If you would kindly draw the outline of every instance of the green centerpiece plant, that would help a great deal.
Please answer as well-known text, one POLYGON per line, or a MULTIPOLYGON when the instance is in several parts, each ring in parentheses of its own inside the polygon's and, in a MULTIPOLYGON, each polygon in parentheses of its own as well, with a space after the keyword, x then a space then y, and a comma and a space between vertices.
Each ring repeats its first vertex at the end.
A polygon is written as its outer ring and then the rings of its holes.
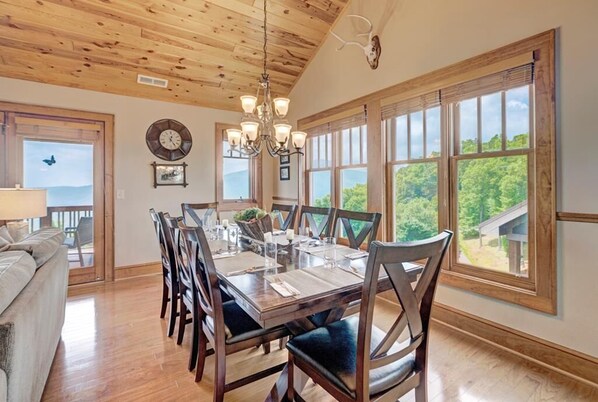
POLYGON ((252 207, 237 212, 233 217, 235 221, 244 235, 260 241, 264 241, 264 233, 271 232, 273 229, 271 216, 265 211, 256 207, 252 207))

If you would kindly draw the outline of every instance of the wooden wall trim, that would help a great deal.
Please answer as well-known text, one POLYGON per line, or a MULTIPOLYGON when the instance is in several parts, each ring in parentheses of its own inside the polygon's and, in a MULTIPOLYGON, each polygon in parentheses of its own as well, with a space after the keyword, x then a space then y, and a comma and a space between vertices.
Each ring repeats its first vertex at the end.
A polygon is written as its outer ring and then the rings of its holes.
POLYGON ((557 212, 556 219, 560 221, 574 222, 593 223, 598 223, 598 214, 586 213, 564 212, 557 212))
POLYGON ((436 302, 432 311, 433 320, 443 325, 453 328, 504 349, 546 367, 594 386, 598 386, 598 359, 591 356, 514 329, 436 302))
POLYGON ((274 196, 272 198, 273 202, 274 201, 295 202, 296 204, 298 202, 297 198, 288 197, 274 196))
POLYGON ((162 265, 158 260, 157 262, 153 262, 131 265, 116 267, 115 271, 115 275, 114 279, 117 280, 125 279, 142 276, 160 274, 162 271, 162 265))

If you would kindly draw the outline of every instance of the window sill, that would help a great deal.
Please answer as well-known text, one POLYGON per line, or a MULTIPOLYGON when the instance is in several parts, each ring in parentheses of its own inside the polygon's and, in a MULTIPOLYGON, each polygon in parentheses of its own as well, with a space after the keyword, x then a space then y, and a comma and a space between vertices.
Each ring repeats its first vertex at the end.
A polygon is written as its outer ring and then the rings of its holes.
POLYGON ((450 286, 511 303, 553 315, 557 315, 556 300, 556 293, 544 295, 537 291, 529 290, 520 288, 497 282, 447 270, 442 270, 440 277, 441 284, 450 286))

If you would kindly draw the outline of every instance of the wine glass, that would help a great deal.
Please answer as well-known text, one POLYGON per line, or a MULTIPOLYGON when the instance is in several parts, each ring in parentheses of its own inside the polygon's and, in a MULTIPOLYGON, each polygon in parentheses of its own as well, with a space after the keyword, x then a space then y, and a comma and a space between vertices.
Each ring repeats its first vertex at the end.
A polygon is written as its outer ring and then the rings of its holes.
POLYGON ((298 233, 300 237, 299 242, 299 250, 301 251, 305 251, 307 250, 307 246, 310 240, 310 232, 309 227, 305 226, 300 226, 298 229, 298 233))

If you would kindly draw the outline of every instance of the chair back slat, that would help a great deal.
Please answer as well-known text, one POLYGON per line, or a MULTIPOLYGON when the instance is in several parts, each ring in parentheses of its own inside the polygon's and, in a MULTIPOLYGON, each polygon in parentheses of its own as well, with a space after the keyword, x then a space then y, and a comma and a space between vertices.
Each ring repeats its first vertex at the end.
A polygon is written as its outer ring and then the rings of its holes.
POLYGON ((209 246, 202 227, 191 228, 180 224, 180 229, 186 243, 187 257, 190 263, 194 289, 196 293, 196 299, 200 304, 202 310, 213 322, 213 334, 215 339, 225 339, 225 334, 222 301, 219 284, 219 281, 209 246))
POLYGON ((335 208, 330 208, 307 206, 303 205, 301 209, 299 220, 299 224, 304 226, 307 224, 311 231, 313 236, 324 237, 329 237, 331 232, 333 219, 335 214, 335 208), (318 225, 316 217, 322 217, 318 225))
POLYGON ((88 244, 93 242, 93 217, 80 217, 79 220, 76 231, 78 238, 79 244, 82 245, 88 244))
POLYGON ((163 268, 164 272, 163 274, 168 277, 173 285, 178 285, 178 275, 172 239, 167 228, 166 220, 170 217, 168 213, 158 212, 157 213, 152 209, 150 213, 156 229, 159 242, 163 268))
MULTIPOLYGON (((179 283, 183 285, 186 289, 192 289, 192 280, 190 272, 190 269, 186 255, 184 251, 185 247, 185 244, 181 236, 179 225, 182 221, 182 217, 173 218, 169 217, 165 219, 168 230, 173 243, 173 251, 175 258, 179 283)), ((185 290, 181 289, 181 295, 185 290)))
POLYGON ((432 302, 442 261, 452 238, 452 232, 446 230, 433 238, 415 242, 397 243, 384 243, 377 241, 371 242, 362 294, 358 334, 357 385, 357 396, 369 395, 369 371, 394 362, 415 351, 416 357, 416 371, 424 370, 428 331, 432 302), (402 310, 398 314, 391 328, 377 345, 371 345, 371 335, 378 280, 381 268, 387 274, 395 292, 402 310), (422 261, 427 262, 414 289, 412 288, 410 277, 405 268, 404 263, 422 261), (405 329, 409 328, 409 340, 399 345, 398 339, 405 329))
POLYGON ((219 219, 218 206, 218 202, 211 202, 209 203, 182 203, 181 206, 182 214, 185 225, 190 226, 203 226, 205 222, 205 219, 211 217, 215 212, 217 219, 219 219), (187 217, 191 218, 190 221, 187 217))
POLYGON ((288 205, 273 203, 271 209, 271 211, 275 216, 281 230, 286 230, 290 228, 294 228, 294 225, 297 213, 298 208, 296 204, 292 205, 288 205), (283 212, 287 213, 286 217, 287 218, 283 217, 283 212))
MULTIPOLYGON (((379 213, 358 212, 338 209, 336 212, 333 227, 336 232, 340 229, 340 224, 344 229, 349 241, 349 246, 358 250, 368 237, 368 251, 371 242, 375 240, 382 215, 379 213), (353 223, 360 223, 361 228, 358 234, 355 234, 353 223)), ((340 234, 334 232, 337 236, 340 234)))

